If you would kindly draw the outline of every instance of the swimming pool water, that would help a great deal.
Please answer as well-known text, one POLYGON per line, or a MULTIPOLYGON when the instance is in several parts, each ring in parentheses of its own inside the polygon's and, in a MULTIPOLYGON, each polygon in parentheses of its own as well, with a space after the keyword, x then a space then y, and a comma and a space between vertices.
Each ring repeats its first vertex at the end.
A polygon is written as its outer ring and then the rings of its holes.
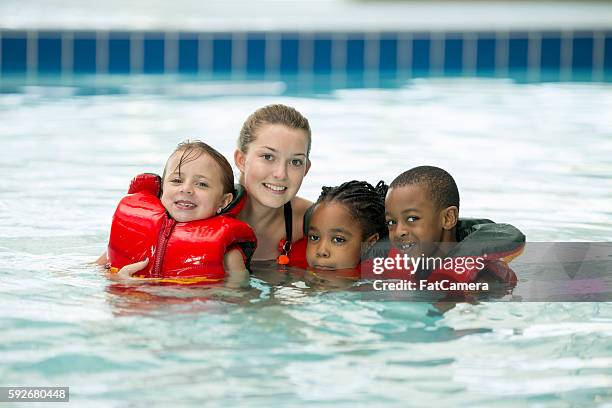
POLYGON ((334 185, 350 179, 391 180, 402 171, 420 164, 440 165, 454 175, 461 193, 461 214, 515 224, 532 241, 612 241, 612 86, 600 83, 517 83, 500 79, 420 79, 385 89, 329 89, 313 87, 309 92, 294 91, 281 81, 232 83, 161 78, 112 78, 66 82, 54 77, 34 83, 4 80, 0 85, 0 306, 0 385, 50 385, 71 386, 71 401, 93 406, 154 404, 280 406, 324 405, 419 406, 424 405, 504 406, 527 405, 590 406, 612 401, 612 303, 500 303, 462 304, 441 315, 427 303, 366 301, 358 292, 318 288, 298 277, 269 282, 253 277, 251 291, 208 300, 206 294, 174 289, 126 294, 89 263, 104 250, 112 214, 133 175, 145 171, 159 172, 170 150, 186 138, 203 138, 231 158, 240 124, 256 107, 277 102, 293 105, 310 119, 313 130, 312 168, 302 186, 301 195, 315 200, 322 185, 334 185))

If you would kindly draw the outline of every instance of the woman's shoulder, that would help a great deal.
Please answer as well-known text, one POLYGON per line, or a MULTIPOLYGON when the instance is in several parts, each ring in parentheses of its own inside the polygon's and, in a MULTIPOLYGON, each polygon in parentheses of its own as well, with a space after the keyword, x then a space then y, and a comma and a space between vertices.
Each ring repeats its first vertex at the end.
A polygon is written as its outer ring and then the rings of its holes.
POLYGON ((310 201, 300 197, 296 197, 290 202, 292 203, 293 217, 293 241, 300 240, 304 235, 304 216, 307 210, 314 204, 310 201))
POLYGON ((314 204, 310 201, 306 199, 297 196, 291 200, 291 203, 293 211, 294 216, 296 216, 300 218, 302 218, 307 210, 314 204))

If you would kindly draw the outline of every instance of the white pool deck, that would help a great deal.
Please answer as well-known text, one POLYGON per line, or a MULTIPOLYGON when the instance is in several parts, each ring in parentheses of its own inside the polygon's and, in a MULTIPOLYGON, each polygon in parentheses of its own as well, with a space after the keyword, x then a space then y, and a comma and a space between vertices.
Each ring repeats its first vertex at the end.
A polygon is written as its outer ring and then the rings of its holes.
POLYGON ((538 30, 612 30, 612 1, 472 1, 330 0, 150 0, 146 1, 106 0, 95 2, 79 0, 0 0, 0 29, 17 30, 117 30, 212 31, 405 31, 538 30))

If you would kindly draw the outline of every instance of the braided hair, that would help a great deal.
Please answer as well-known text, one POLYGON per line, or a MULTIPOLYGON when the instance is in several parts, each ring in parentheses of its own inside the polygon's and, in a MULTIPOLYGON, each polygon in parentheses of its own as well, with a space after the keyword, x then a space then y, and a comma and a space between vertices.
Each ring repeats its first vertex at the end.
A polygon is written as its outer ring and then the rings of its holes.
POLYGON ((385 207, 384 200, 388 187, 383 181, 379 181, 375 187, 367 182, 353 180, 334 187, 322 187, 322 191, 315 205, 328 202, 337 202, 346 206, 352 217, 360 224, 364 239, 378 233, 379 239, 386 237, 388 233, 388 229, 385 222, 385 207))

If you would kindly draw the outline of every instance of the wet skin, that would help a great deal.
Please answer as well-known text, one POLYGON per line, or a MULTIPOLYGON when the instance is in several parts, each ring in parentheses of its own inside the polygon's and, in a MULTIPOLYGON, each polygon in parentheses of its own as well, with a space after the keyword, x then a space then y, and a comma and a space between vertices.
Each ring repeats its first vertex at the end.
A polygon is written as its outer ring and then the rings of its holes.
POLYGON ((253 261, 262 261, 275 260, 279 254, 278 245, 279 241, 285 238, 285 223, 283 213, 283 205, 291 201, 293 212, 293 241, 302 238, 302 219, 306 210, 312 203, 296 196, 304 178, 310 167, 310 162, 307 157, 308 136, 304 131, 277 124, 264 124, 254 133, 255 139, 249 143, 245 153, 239 149, 235 151, 234 157, 236 165, 241 173, 240 182, 245 186, 249 197, 244 208, 239 215, 239 219, 251 225, 258 239, 258 245, 253 257, 253 261))
MULTIPOLYGON (((361 225, 353 217, 344 204, 332 202, 318 204, 313 212, 308 232, 308 241, 306 253, 308 265, 312 268, 320 270, 334 270, 356 268, 360 261, 361 247, 364 240, 361 225)), ((368 240, 372 241, 378 238, 376 234, 368 240)))
POLYGON ((220 167, 212 157, 202 152, 196 159, 182 163, 180 167, 180 173, 178 167, 182 152, 180 151, 175 153, 170 157, 166 166, 166 173, 163 182, 163 190, 161 202, 172 218, 179 222, 185 222, 202 219, 206 219, 214 215, 231 201, 232 193, 223 193, 222 172, 220 167))
POLYGON ((455 242, 454 230, 457 220, 458 210, 455 206, 437 210, 426 187, 418 184, 389 188, 385 201, 385 217, 389 232, 389 239, 398 250, 411 256, 417 257, 422 255, 427 256, 435 256, 440 242, 455 242))

